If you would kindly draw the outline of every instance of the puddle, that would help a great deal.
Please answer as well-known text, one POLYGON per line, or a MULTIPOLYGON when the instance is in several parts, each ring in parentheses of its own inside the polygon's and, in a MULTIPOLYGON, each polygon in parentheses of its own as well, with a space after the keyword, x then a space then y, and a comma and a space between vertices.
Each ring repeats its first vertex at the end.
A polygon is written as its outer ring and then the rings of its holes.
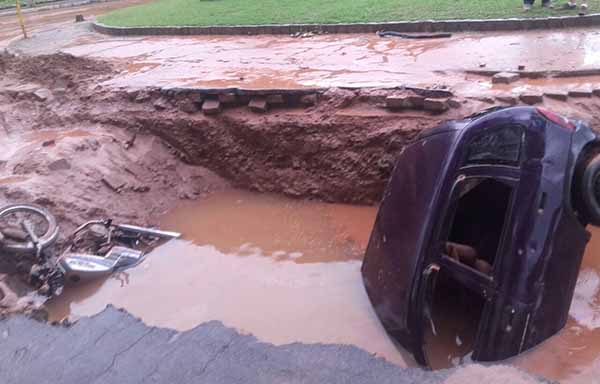
POLYGON ((559 380, 570 383, 590 383, 589 376, 591 370, 596 378, 600 375, 600 332, 600 229, 590 227, 593 236, 587 247, 570 312, 570 317, 566 326, 560 333, 538 347, 514 359, 511 363, 529 371, 555 380, 559 380))
POLYGON ((85 137, 93 135, 91 132, 83 130, 76 129, 74 130, 49 130, 31 131, 24 135, 25 142, 33 144, 41 143, 46 141, 53 140, 57 141, 65 138, 80 137, 85 137))
POLYGON ((161 226, 165 229, 182 231, 185 239, 168 242, 152 252, 141 266, 103 282, 67 288, 63 296, 49 303, 51 320, 59 320, 69 315, 74 318, 96 314, 109 303, 124 308, 143 319, 147 324, 185 330, 207 321, 218 320, 245 333, 252 333, 260 339, 277 344, 297 342, 354 344, 400 365, 405 365, 404 358, 382 328, 365 293, 360 275, 361 258, 375 217, 375 208, 296 201, 283 198, 237 191, 230 191, 196 202, 185 204, 164 218, 161 226))
MULTIPOLYGON (((49 303, 51 321, 93 315, 109 304, 124 308, 151 325, 186 330, 206 321, 218 320, 245 333, 252 333, 260 339, 277 344, 296 342, 354 344, 404 367, 409 360, 405 352, 396 348, 379 323, 365 293, 360 275, 361 258, 368 239, 376 211, 374 207, 361 207, 294 200, 239 191, 229 191, 198 202, 188 202, 166 216, 161 223, 163 228, 182 232, 185 239, 168 242, 152 252, 141 266, 107 280, 68 288, 62 296, 49 303)), ((585 256, 568 325, 563 331, 534 350, 504 362, 551 379, 585 384, 600 371, 600 310, 600 229, 591 229, 594 235, 585 256)), ((450 347, 433 351, 437 366, 457 364, 461 357, 449 355, 450 347)), ((463 346, 462 355, 471 341, 466 334, 459 338, 448 334, 447 343, 463 346)))
MULTIPOLYGON (((600 376, 600 229, 590 227, 593 236, 584 256, 583 262, 570 312, 570 316, 566 327, 556 335, 532 350, 500 363, 514 365, 527 371, 550 379, 575 384, 591 383, 590 378, 600 376)), ((469 362, 473 343, 469 330, 464 328, 465 314, 459 318, 451 317, 438 327, 440 344, 428 349, 434 368, 440 369, 457 365, 462 361, 469 362)))
POLYGON ((272 196, 258 195, 242 192, 230 192, 220 196, 215 196, 204 202, 193 202, 181 205, 178 211, 165 217, 161 224, 166 228, 174 228, 197 245, 212 245, 220 252, 227 254, 246 255, 262 255, 277 261, 292 261, 296 263, 327 263, 341 261, 362 260, 374 220, 375 208, 367 207, 306 202, 284 199, 272 196))
POLYGON ((305 39, 298 39, 287 36, 194 36, 108 37, 72 42, 63 51, 76 55, 100 58, 113 61, 124 70, 122 75, 108 81, 108 85, 137 87, 166 85, 184 87, 232 87, 250 89, 273 88, 326 87, 392 87, 401 84, 452 85, 452 89, 484 90, 490 85, 473 83, 461 72, 467 69, 478 69, 483 63, 488 70, 513 71, 523 64, 528 71, 586 69, 597 68, 600 64, 600 36, 590 29, 562 30, 549 34, 544 31, 501 32, 492 34, 470 33, 456 33, 452 38, 420 40, 416 39, 382 38, 374 34, 348 34, 320 35, 305 39))

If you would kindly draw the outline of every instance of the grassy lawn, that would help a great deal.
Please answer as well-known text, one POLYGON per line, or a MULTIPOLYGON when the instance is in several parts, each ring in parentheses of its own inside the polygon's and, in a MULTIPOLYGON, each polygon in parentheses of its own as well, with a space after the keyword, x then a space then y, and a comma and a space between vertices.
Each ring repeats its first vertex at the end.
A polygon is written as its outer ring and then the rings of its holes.
MULTIPOLYGON (((0 0, 0 7, 15 7, 16 5, 16 1, 14 0, 0 0)), ((52 1, 49 0, 37 0, 35 6, 39 6, 46 5, 50 2, 52 1)), ((21 0, 19 1, 21 5, 21 6, 25 8, 29 5, 27 0, 21 0)), ((60 1, 58 0, 52 0, 55 1, 60 1)))
MULTIPOLYGON (((518 0, 158 0, 153 3, 117 10, 98 18, 102 23, 118 26, 164 26, 187 25, 197 26, 218 25, 304 23, 326 23, 392 21, 431 19, 499 18, 520 17, 537 17, 551 15, 576 15, 576 11, 565 11, 541 9, 539 0, 532 11, 526 14, 522 10, 522 1, 518 0)), ((600 12, 600 0, 592 0, 587 2, 590 7, 590 13, 600 12)))
MULTIPOLYGON (((0 7, 11 6, 15 6, 16 3, 15 0, 0 0, 0 7)), ((20 2, 23 6, 25 3, 25 1, 20 1, 20 2)))

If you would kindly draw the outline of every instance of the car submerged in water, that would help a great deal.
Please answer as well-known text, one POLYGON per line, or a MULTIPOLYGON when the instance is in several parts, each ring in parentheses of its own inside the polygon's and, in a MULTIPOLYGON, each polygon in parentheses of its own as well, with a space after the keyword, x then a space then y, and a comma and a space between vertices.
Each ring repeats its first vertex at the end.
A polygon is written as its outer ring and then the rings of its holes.
POLYGON ((366 290, 377 314, 388 333, 415 357, 420 365, 437 366, 436 360, 448 358, 447 346, 457 349, 453 353, 461 359, 468 354, 474 361, 498 361, 517 355, 539 344, 561 330, 566 323, 584 251, 591 235, 586 230, 587 224, 600 225, 600 139, 586 123, 571 121, 545 109, 530 107, 512 107, 488 110, 459 121, 451 121, 424 132, 400 154, 384 194, 363 262, 362 273, 366 290), (443 352, 436 351, 438 344, 443 352))

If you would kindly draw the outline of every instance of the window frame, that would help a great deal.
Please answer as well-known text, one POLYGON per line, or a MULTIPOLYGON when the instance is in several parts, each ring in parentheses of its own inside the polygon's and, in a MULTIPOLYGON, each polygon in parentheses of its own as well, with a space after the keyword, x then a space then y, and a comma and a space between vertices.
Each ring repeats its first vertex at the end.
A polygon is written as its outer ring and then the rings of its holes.
MULTIPOLYGON (((517 196, 518 180, 512 177, 502 176, 492 176, 477 172, 469 174, 463 173, 456 177, 453 184, 449 195, 449 199, 443 212, 442 220, 440 220, 441 226, 437 234, 435 243, 441 259, 447 266, 452 265, 455 269, 472 272, 481 277, 491 284, 494 280, 494 277, 502 260, 502 253, 505 247, 505 240, 510 223, 512 219, 512 212, 517 196), (456 261, 452 259, 446 254, 442 247, 449 239, 458 208, 459 192, 459 187, 469 179, 494 180, 508 186, 511 190, 508 199, 507 209, 505 213, 500 236, 490 274, 488 275, 478 271, 470 266, 456 261)), ((476 165, 482 168, 493 167, 493 165, 476 165)))

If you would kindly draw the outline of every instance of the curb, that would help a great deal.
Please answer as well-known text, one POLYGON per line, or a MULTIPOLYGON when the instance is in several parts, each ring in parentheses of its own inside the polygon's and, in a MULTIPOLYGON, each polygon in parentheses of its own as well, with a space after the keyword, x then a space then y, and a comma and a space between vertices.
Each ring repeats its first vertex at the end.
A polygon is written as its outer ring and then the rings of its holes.
POLYGON ((586 27, 600 25, 600 13, 583 16, 569 16, 542 18, 522 19, 447 20, 443 21, 428 20, 404 22, 364 23, 348 24, 297 24, 263 25, 215 26, 198 27, 194 26, 162 27, 124 27, 110 26, 97 22, 93 24, 93 28, 100 33, 116 36, 157 35, 259 35, 263 34, 280 35, 287 35, 306 32, 339 33, 374 33, 378 31, 390 30, 405 33, 444 32, 489 31, 503 31, 586 27))
POLYGON ((321 94, 331 89, 336 89, 353 91, 368 90, 379 90, 389 92, 402 91, 411 92, 425 98, 449 98, 455 96, 451 89, 438 89, 408 86, 382 87, 364 87, 358 86, 354 87, 348 86, 346 87, 320 87, 298 88, 287 88, 283 89, 277 88, 250 89, 235 87, 150 87, 130 88, 135 91, 144 90, 155 92, 176 93, 196 93, 202 95, 214 96, 221 94, 233 94, 239 96, 269 96, 275 94, 283 94, 291 96, 304 96, 316 93, 321 94))
POLYGON ((499 106, 532 105, 543 104, 547 98, 565 102, 572 98, 589 99, 600 97, 600 87, 595 89, 576 89, 568 91, 533 91, 498 93, 489 96, 463 95, 456 95, 452 91, 423 88, 402 87, 386 88, 313 88, 248 90, 239 88, 211 88, 151 87, 141 87, 139 88, 120 88, 122 94, 130 101, 138 103, 151 103, 156 110, 174 108, 190 114, 201 112, 206 115, 214 116, 223 113, 228 109, 236 107, 247 107, 251 112, 264 113, 277 108, 308 108, 335 99, 344 101, 341 109, 355 102, 366 103, 388 112, 423 111, 436 115, 442 114, 461 107, 469 99, 499 106))
POLYGON ((409 110, 417 110, 429 112, 433 114, 441 114, 453 108, 460 108, 461 104, 450 90, 410 87, 376 88, 314 88, 274 89, 211 88, 195 87, 191 88, 173 87, 141 87, 139 88, 120 88, 123 95, 130 101, 138 103, 146 102, 152 104, 156 110, 163 110, 172 107, 190 114, 200 112, 206 115, 217 115, 232 107, 247 107, 251 112, 264 113, 277 108, 306 108, 316 106, 323 100, 337 99, 349 103, 356 101, 375 105, 384 110, 396 111, 409 110))
POLYGON ((577 77, 600 76, 600 68, 588 68, 590 69, 570 70, 547 70, 537 71, 517 70, 513 71, 504 69, 505 70, 497 69, 468 69, 464 71, 467 74, 491 77, 499 73, 506 72, 517 74, 522 78, 536 79, 543 78, 566 78, 577 77))

